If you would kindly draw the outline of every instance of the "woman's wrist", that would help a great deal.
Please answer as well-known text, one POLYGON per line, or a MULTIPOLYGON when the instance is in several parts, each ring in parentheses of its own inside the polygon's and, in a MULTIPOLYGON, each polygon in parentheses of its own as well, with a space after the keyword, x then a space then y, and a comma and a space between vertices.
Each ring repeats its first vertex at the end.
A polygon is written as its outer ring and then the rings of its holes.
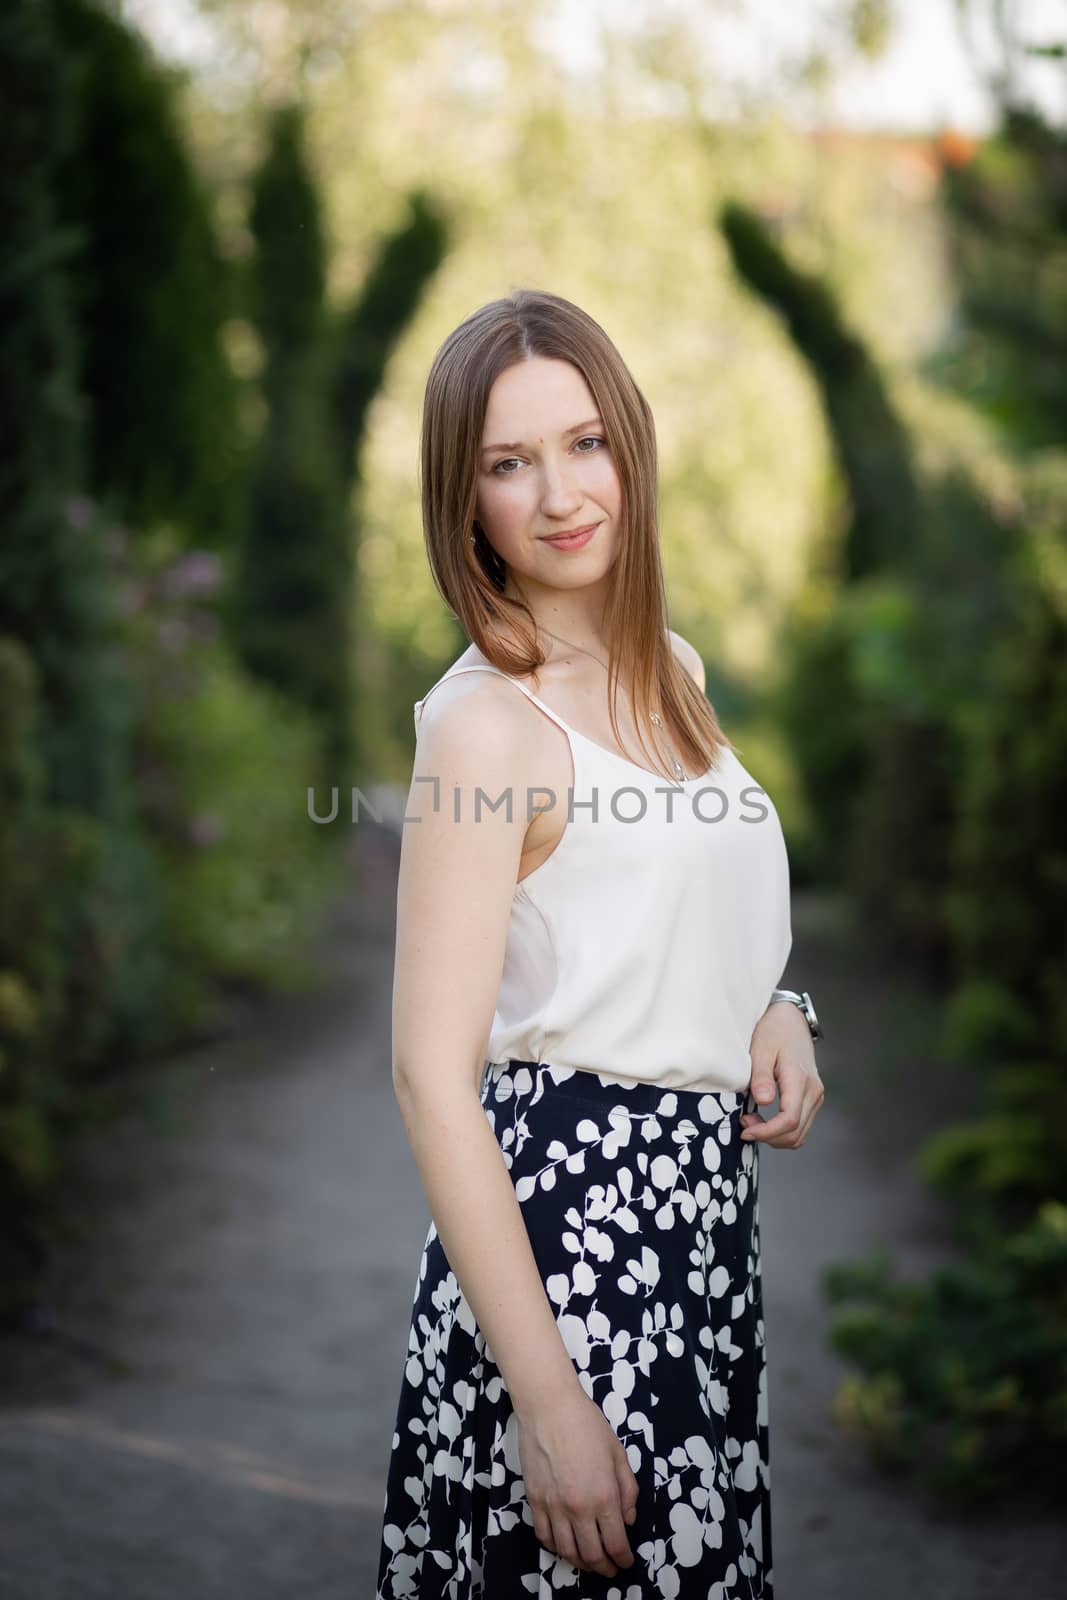
POLYGON ((823 1037, 823 1030, 818 1018, 811 996, 807 991, 801 993, 783 988, 775 988, 772 993, 764 1014, 766 1016, 775 1005, 784 1005, 798 1011, 803 1018, 811 1039, 814 1040, 823 1037))
POLYGON ((516 1387, 508 1386, 513 1408, 520 1421, 528 1421, 534 1417, 543 1415, 547 1409, 570 1397, 574 1388, 582 1389, 577 1372, 559 1336, 560 1360, 550 1356, 535 1372, 526 1371, 516 1387))

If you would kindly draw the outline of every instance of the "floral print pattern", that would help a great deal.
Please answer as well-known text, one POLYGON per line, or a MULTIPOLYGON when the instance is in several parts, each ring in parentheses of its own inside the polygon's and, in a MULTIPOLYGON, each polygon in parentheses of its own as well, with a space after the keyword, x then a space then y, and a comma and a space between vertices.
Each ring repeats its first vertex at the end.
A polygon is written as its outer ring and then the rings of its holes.
POLYGON ((627 1529, 635 1564, 611 1579, 579 1569, 539 1544, 524 1491, 514 1415, 505 1385, 431 1223, 419 1267, 387 1479, 376 1600, 508 1600, 564 1594, 574 1600, 773 1600, 766 1372, 758 1225, 758 1144, 741 1140, 740 1116, 755 1105, 745 1093, 675 1090, 542 1063, 514 1061, 485 1068, 480 1098, 509 1170, 545 1288, 580 1384, 614 1426, 639 1485, 636 1522, 627 1529))

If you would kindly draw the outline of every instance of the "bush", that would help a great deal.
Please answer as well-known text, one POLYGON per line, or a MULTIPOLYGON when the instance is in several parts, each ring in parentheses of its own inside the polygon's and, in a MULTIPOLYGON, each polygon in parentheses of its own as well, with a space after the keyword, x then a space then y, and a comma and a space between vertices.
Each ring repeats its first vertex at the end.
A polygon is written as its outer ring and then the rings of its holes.
POLYGON ((227 987, 237 983, 287 987, 309 976, 298 960, 311 922, 336 878, 336 834, 313 823, 307 813, 307 786, 314 781, 321 755, 319 730, 312 716, 276 691, 251 679, 236 662, 222 634, 212 604, 224 578, 218 557, 207 551, 177 551, 172 537, 159 531, 145 556, 126 556, 128 667, 141 689, 134 745, 134 772, 144 826, 160 870, 162 889, 161 943, 168 974, 161 1026, 170 1038, 211 1026, 220 1017, 227 987))
POLYGON ((888 1255, 882 1251, 857 1264, 836 1265, 823 1271, 822 1291, 833 1304, 846 1307, 831 1323, 831 1345, 863 1371, 846 1379, 834 1400, 834 1417, 845 1431, 863 1439, 884 1466, 913 1471, 943 1504, 958 1509, 988 1503, 1024 1483, 1029 1507, 1044 1499, 1049 1507, 1067 1502, 1067 1481, 1060 1470, 1067 1441, 1067 1205, 1048 1199, 1024 1228, 1005 1238, 996 1235, 968 1263, 941 1268, 924 1283, 893 1283, 888 1255))

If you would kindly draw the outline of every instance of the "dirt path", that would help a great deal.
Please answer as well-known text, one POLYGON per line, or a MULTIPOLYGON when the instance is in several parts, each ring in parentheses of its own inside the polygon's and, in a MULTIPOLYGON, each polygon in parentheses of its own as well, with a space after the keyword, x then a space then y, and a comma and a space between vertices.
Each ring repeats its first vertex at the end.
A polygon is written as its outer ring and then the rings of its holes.
MULTIPOLYGON (((388 1079, 395 843, 366 825, 356 840, 367 887, 332 932, 321 994, 274 1003, 238 1039, 194 1053, 158 1076, 148 1112, 88 1137, 78 1159, 76 1195, 93 1232, 65 1248, 48 1275, 48 1303, 60 1326, 112 1359, 110 1368, 47 1342, 5 1339, 0 1350, 0 1595, 16 1600, 372 1600, 384 1479, 414 1278, 428 1219, 388 1079)), ((909 1492, 880 1481, 830 1422, 825 1409, 843 1367, 825 1351, 826 1316, 813 1277, 820 1264, 890 1241, 905 1268, 932 1260, 942 1245, 925 1233, 932 1215, 906 1164, 928 1117, 945 1113, 923 1086, 920 1066, 891 1073, 876 1044, 901 1026, 900 997, 845 968, 839 937, 798 897, 789 981, 815 992, 831 1036, 819 1054, 829 1098, 803 1150, 763 1152, 761 1216, 769 1351, 775 1572, 780 1600, 965 1600, 1011 1592, 1051 1600, 1065 1545, 1048 1523, 934 1524, 909 1492)))

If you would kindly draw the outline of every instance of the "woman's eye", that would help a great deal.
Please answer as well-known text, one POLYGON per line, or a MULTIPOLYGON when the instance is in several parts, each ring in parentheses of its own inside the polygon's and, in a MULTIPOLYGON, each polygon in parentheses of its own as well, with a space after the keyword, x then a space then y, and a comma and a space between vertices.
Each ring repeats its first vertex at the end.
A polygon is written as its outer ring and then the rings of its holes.
MULTIPOLYGON (((501 476, 515 475, 511 472, 502 470, 518 460, 518 458, 505 458, 493 466, 491 470, 493 474, 501 476)), ((600 436, 584 436, 576 442, 576 446, 588 443, 604 446, 605 442, 600 436)), ((579 450, 580 454, 597 453, 594 451, 579 450)))

